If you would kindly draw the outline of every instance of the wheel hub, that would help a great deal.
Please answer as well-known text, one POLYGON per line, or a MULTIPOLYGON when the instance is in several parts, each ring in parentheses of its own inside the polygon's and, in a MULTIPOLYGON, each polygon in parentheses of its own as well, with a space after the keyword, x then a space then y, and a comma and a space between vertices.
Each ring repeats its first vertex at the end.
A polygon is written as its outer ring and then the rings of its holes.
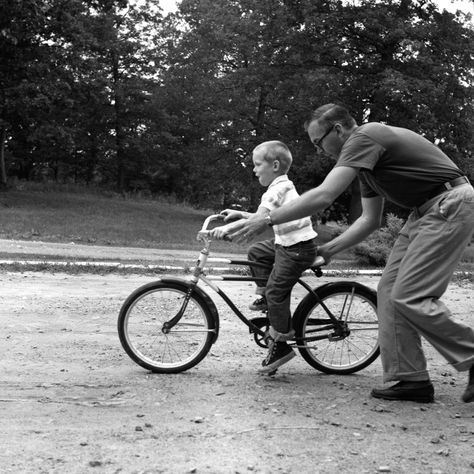
POLYGON ((335 331, 328 336, 329 341, 337 341, 342 340, 349 336, 350 334, 350 330, 347 324, 348 323, 343 323, 338 327, 337 327, 335 331))

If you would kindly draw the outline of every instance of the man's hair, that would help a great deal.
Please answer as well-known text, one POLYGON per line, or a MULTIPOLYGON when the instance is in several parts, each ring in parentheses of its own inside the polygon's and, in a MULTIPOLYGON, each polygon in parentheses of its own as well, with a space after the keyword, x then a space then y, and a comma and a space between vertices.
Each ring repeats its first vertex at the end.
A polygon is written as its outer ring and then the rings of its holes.
POLYGON ((280 163, 280 168, 282 172, 286 173, 290 168, 293 160, 292 155, 287 145, 283 142, 276 140, 264 142, 256 146, 253 152, 259 151, 263 151, 263 159, 268 162, 272 162, 276 160, 280 163))
POLYGON ((337 122, 341 124, 345 128, 350 128, 357 124, 354 118, 350 114, 348 110, 343 106, 331 103, 321 106, 311 113, 310 119, 306 121, 304 125, 305 131, 307 131, 311 123, 316 120, 323 128, 328 129, 337 122))

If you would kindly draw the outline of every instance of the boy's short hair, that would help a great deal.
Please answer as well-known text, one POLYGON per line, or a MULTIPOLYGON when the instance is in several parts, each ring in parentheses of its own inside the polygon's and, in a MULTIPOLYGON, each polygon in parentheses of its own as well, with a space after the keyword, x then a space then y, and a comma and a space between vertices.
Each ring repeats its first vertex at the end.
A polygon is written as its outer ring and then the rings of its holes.
POLYGON ((253 153, 257 151, 264 151, 263 155, 263 159, 268 162, 272 162, 276 160, 280 163, 280 168, 282 172, 286 173, 290 168, 293 160, 292 155, 287 145, 283 142, 276 140, 264 142, 258 145, 254 148, 253 153))
POLYGON ((345 128, 350 128, 356 124, 355 120, 344 106, 332 103, 321 106, 311 113, 309 120, 305 121, 304 127, 306 132, 313 121, 316 121, 327 129, 335 123, 338 122, 345 128))

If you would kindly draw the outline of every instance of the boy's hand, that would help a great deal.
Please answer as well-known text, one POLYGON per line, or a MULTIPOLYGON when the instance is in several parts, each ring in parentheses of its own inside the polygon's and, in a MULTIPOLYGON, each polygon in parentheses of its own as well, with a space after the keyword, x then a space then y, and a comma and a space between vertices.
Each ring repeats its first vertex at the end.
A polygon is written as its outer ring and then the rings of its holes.
POLYGON ((222 211, 219 214, 225 216, 224 221, 225 222, 231 221, 234 220, 241 219, 243 216, 241 211, 239 211, 231 209, 226 209, 222 211))

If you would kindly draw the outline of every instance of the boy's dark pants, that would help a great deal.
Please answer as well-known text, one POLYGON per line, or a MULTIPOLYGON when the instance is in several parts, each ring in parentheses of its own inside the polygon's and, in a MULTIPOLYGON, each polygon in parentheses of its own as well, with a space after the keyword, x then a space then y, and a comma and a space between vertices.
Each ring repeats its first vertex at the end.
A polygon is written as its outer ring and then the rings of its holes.
POLYGON ((250 267, 252 276, 265 278, 268 282, 257 282, 257 294, 265 295, 267 303, 270 324, 278 333, 285 334, 291 332, 291 315, 290 304, 291 292, 293 287, 303 272, 313 264, 317 254, 315 239, 303 242, 287 247, 276 244, 273 239, 253 244, 248 251, 248 260, 268 264, 271 268, 265 269, 250 267))

